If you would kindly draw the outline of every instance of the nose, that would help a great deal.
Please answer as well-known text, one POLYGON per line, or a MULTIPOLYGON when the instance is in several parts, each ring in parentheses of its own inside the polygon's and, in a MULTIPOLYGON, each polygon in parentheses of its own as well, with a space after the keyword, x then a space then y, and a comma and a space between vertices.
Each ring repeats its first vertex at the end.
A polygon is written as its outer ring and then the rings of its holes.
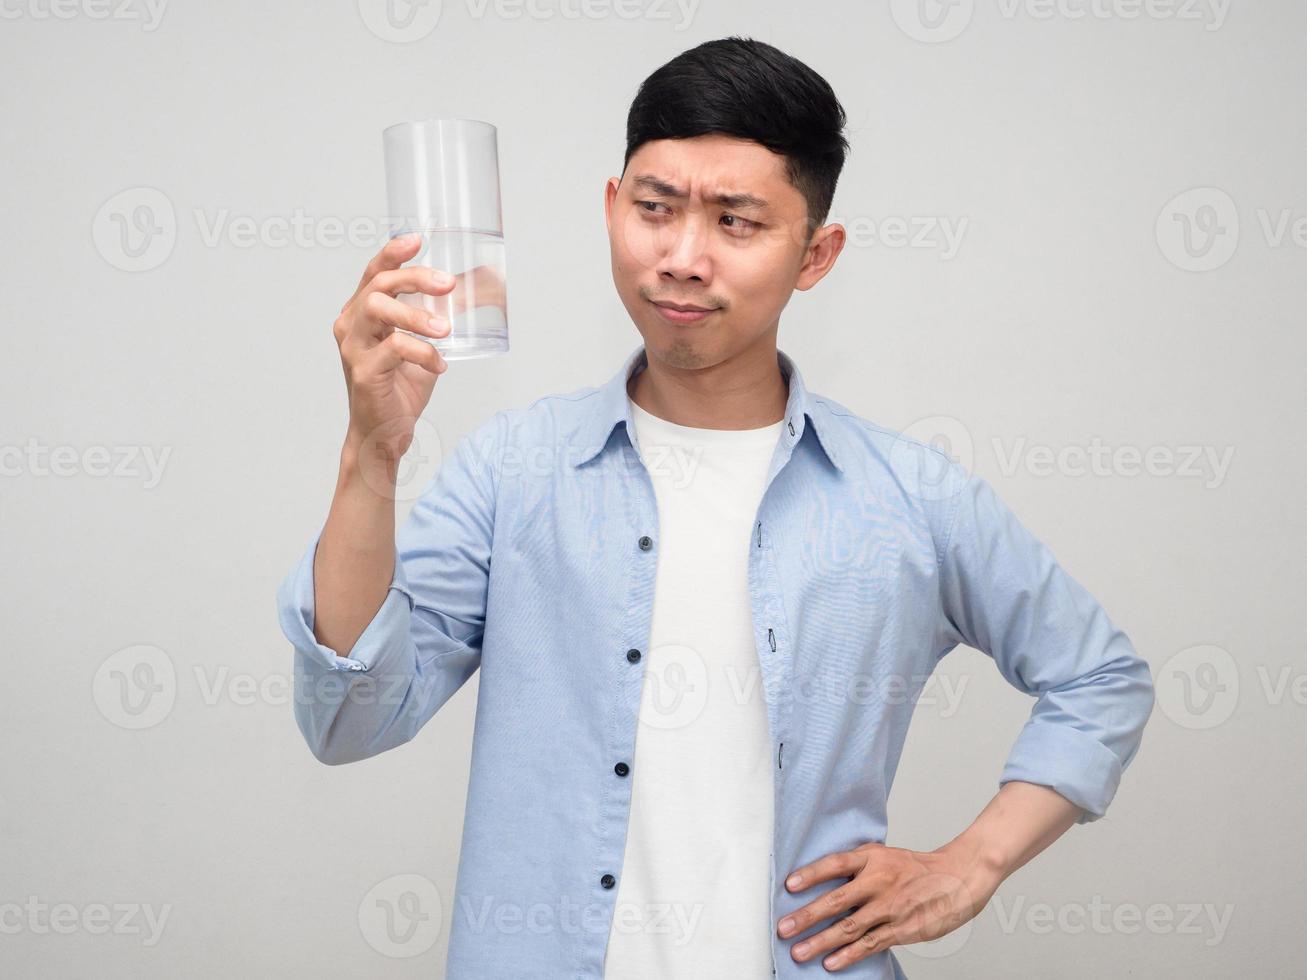
POLYGON ((712 262, 708 247, 709 239, 707 231, 703 226, 703 216, 701 212, 692 209, 686 215, 684 220, 679 222, 670 230, 665 250, 657 261, 659 279, 675 281, 697 281, 702 284, 710 284, 712 276, 712 262))

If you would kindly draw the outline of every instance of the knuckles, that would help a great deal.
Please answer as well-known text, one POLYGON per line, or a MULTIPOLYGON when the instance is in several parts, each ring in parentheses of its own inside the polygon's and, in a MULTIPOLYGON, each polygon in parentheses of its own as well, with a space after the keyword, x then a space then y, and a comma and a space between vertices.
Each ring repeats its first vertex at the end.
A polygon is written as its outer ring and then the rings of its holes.
POLYGON ((837 928, 843 933, 850 936, 859 935, 865 931, 864 927, 859 924, 855 918, 848 917, 839 921, 837 928))
POLYGON ((348 333, 348 320, 346 315, 343 310, 333 323, 332 331, 333 336, 338 345, 341 345, 348 333))
POLYGON ((842 908, 847 905, 847 892, 842 888, 838 888, 826 894, 823 899, 823 904, 828 908, 833 909, 842 908))
POLYGON ((384 306, 385 294, 375 291, 368 294, 364 301, 364 307, 369 316, 374 318, 380 315, 384 306))

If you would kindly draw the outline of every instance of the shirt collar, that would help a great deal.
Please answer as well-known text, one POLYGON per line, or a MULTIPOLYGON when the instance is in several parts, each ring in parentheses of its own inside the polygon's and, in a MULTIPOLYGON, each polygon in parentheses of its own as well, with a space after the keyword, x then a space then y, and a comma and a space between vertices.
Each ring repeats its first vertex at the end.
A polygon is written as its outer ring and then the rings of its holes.
MULTIPOLYGON (((642 343, 627 356, 621 368, 601 387, 577 433, 578 445, 574 466, 581 466, 600 453, 607 445, 614 429, 620 423, 625 423, 628 435, 633 431, 627 388, 627 383, 634 374, 647 366, 647 351, 642 343)), ((808 424, 812 425, 819 444, 832 464, 842 473, 844 468, 835 419, 823 410, 808 391, 793 359, 778 348, 777 357, 782 376, 788 381, 788 393, 781 439, 788 440, 790 449, 799 443, 808 424)))

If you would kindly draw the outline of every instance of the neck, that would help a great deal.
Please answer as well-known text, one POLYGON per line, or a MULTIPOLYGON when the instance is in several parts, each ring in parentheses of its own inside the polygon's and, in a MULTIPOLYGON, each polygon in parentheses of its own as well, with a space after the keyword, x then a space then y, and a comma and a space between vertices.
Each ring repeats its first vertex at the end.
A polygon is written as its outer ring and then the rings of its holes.
POLYGON ((709 429, 758 429, 783 419, 788 397, 788 385, 780 370, 774 336, 768 343, 761 343, 710 366, 689 368, 671 365, 655 356, 646 345, 647 366, 628 381, 627 392, 639 407, 652 414, 679 425, 709 429))

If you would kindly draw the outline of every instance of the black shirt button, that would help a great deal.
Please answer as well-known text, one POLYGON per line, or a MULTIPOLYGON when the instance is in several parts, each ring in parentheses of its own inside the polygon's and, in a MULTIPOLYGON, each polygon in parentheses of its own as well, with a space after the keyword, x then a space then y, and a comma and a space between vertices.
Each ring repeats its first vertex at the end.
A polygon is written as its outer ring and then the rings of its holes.
POLYGON ((604 874, 600 880, 601 885, 606 889, 611 889, 615 883, 615 879, 613 875, 609 874, 604 874))
POLYGON ((638 662, 641 658, 641 654, 639 650, 631 647, 626 653, 626 659, 633 664, 638 662))
POLYGON ((652 539, 647 535, 639 538, 638 544, 641 550, 646 551, 650 550, 652 546, 652 539))
POLYGON ((614 770, 618 776, 626 776, 629 772, 629 766, 624 762, 620 762, 615 765, 614 770))

